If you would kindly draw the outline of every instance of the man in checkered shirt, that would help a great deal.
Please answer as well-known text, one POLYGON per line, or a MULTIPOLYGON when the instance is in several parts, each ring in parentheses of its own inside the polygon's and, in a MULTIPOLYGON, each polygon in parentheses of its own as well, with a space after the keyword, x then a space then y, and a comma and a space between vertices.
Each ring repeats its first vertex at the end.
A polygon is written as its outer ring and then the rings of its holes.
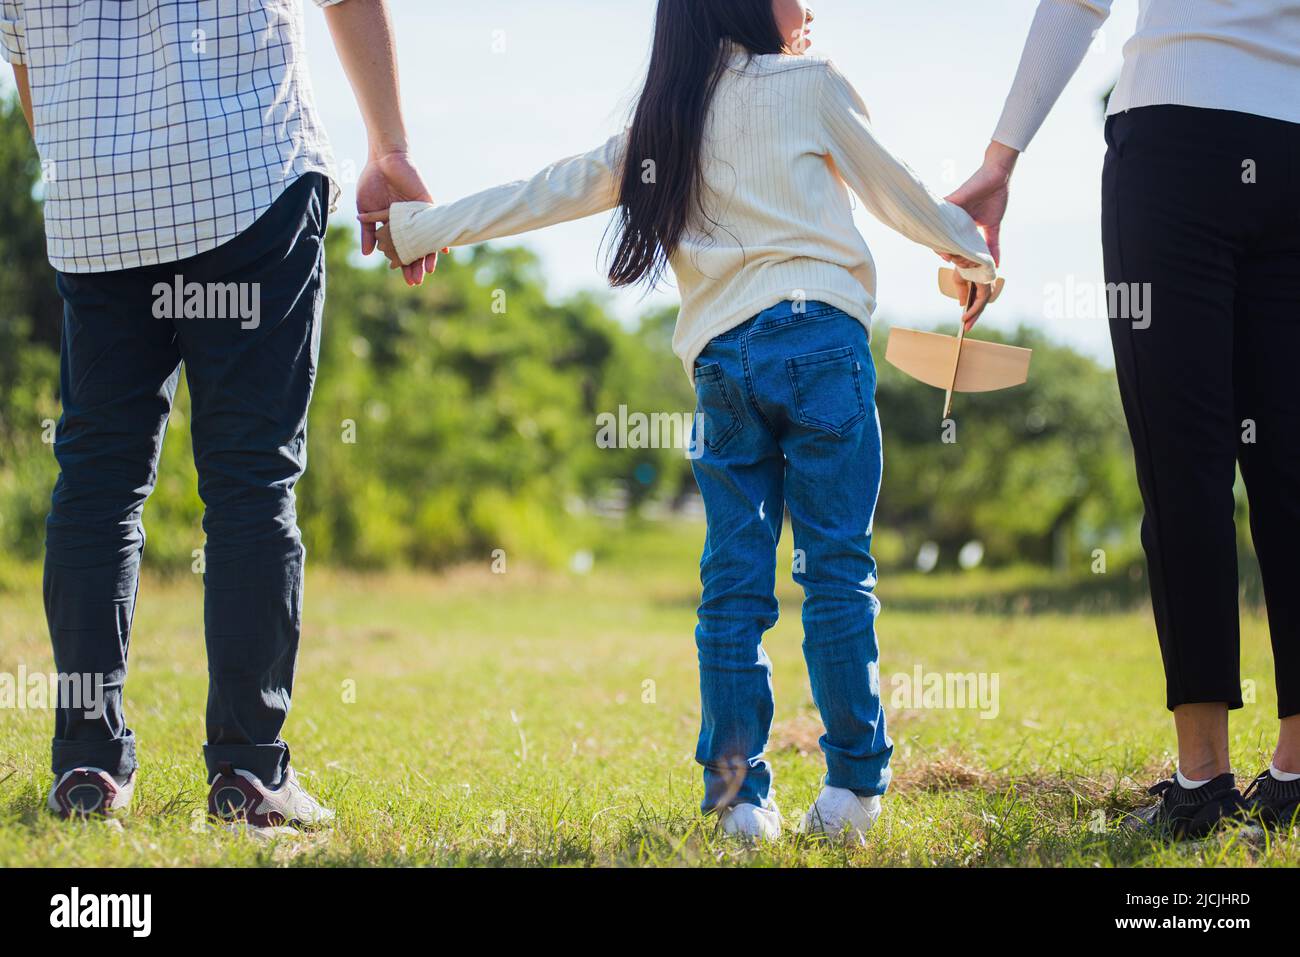
MULTIPOLYGON (((192 436, 205 514, 205 621, 210 675, 205 749, 212 815, 257 826, 326 824, 333 817, 298 785, 281 731, 288 710, 299 638, 304 560, 292 491, 305 466, 305 431, 321 332, 326 220, 336 194, 330 151, 313 104, 303 46, 301 0, 0 0, 0 51, 11 64, 42 163, 48 252, 65 305, 61 367, 62 414, 54 448, 61 469, 47 524, 44 594, 56 665, 61 674, 103 676, 103 707, 86 712, 62 700, 56 715, 50 809, 65 816, 121 810, 130 800, 136 773, 135 739, 123 716, 122 692, 144 534, 141 522, 183 362, 192 399, 192 436)), ((323 9, 369 133, 369 160, 358 182, 358 207, 364 212, 430 196, 407 154, 391 25, 385 0, 314 0, 323 9)), ((419 283, 435 259, 407 267, 407 282, 419 283)), ((363 228, 363 253, 374 249, 374 228, 363 228)))

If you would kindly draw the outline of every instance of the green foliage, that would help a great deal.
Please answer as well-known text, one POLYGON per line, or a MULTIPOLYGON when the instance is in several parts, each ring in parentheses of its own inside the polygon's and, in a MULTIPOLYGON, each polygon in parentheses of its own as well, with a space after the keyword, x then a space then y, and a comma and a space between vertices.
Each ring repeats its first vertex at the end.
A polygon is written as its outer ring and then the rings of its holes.
POLYGON ((56 397, 58 325, 61 310, 44 252, 43 217, 34 189, 40 178, 39 162, 16 96, 0 99, 0 181, 6 185, 0 192, 0 267, 0 552, 18 552, 16 557, 29 558, 38 553, 43 536, 43 520, 55 474, 46 439, 53 433, 50 424, 59 415, 56 397))
POLYGON ((385 271, 357 265, 350 231, 332 230, 328 245, 329 304, 309 440, 310 468, 300 487, 304 532, 313 553, 366 566, 437 565, 502 549, 511 555, 559 563, 586 537, 579 507, 608 487, 632 480, 638 464, 630 455, 597 449, 594 438, 597 412, 618 403, 659 402, 650 386, 673 368, 684 389, 684 377, 672 356, 639 347, 640 332, 629 332, 609 318, 599 299, 583 295, 556 304, 547 300, 535 257, 521 249, 478 249, 460 260, 444 256, 435 279, 416 291, 402 287, 385 271))
POLYGON ((878 398, 885 438, 885 477, 877 526, 907 535, 911 547, 930 539, 940 546, 941 556, 952 562, 964 542, 980 540, 992 561, 1067 565, 1087 570, 1093 548, 1119 546, 1121 556, 1132 554, 1141 506, 1133 476, 1131 452, 1113 373, 1069 349, 1051 343, 1041 333, 1022 327, 1009 339, 982 328, 979 337, 1035 349, 1030 380, 1024 387, 994 393, 957 397, 954 408, 955 431, 946 435, 941 421, 942 393, 918 385, 882 360, 889 330, 878 327, 873 339, 878 369, 878 398))
POLYGON ((43 535, 43 519, 56 472, 46 440, 51 437, 59 409, 49 384, 57 380, 57 357, 47 349, 29 345, 30 319, 10 314, 0 317, 0 551, 20 551, 20 557, 30 558, 38 554, 43 535))

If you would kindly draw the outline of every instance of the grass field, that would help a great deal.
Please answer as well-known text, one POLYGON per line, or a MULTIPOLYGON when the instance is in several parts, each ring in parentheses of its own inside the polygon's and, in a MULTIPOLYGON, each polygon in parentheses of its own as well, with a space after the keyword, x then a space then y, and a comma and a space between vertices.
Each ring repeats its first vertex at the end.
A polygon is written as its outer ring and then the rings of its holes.
MULTIPOLYGON (((29 710, 0 711, 0 865, 833 865, 1291 865, 1300 864, 1300 838, 1264 843, 1233 832, 1196 847, 1167 847, 1126 834, 1117 822, 1173 764, 1158 658, 1148 611, 1084 585, 1062 586, 1037 573, 979 573, 948 580, 882 574, 882 685, 889 705, 894 675, 913 671, 998 674, 998 716, 967 709, 890 708, 896 781, 868 848, 839 850, 791 833, 772 849, 750 850, 726 841, 697 811, 701 782, 692 758, 699 711, 693 632, 700 526, 669 527, 617 538, 588 575, 466 568, 443 576, 360 576, 314 568, 309 572, 303 649, 287 739, 307 785, 340 813, 333 833, 266 842, 211 829, 202 821, 206 791, 200 753, 205 682, 199 581, 146 581, 137 616, 127 703, 143 761, 134 810, 121 827, 56 822, 43 813, 51 715, 29 710)), ((816 794, 823 766, 816 742, 820 732, 799 649, 798 594, 782 585, 783 619, 768 639, 779 705, 771 743, 778 802, 791 824, 816 794)), ((10 571, 0 597, 0 672, 52 670, 36 569, 10 571)), ((1233 718, 1233 757, 1243 777, 1265 766, 1276 722, 1267 629, 1254 614, 1244 624, 1245 676, 1257 683, 1258 700, 1233 718)))

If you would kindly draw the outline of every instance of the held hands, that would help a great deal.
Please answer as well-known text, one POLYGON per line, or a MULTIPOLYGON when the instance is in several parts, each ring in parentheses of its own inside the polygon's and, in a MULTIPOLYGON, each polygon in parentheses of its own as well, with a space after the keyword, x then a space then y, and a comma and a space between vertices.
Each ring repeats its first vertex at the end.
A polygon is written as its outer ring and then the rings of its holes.
MULTIPOLYGON (((373 233, 375 247, 390 261, 390 269, 403 269, 404 273, 411 267, 403 262, 396 248, 392 233, 390 208, 360 214, 358 218, 362 225, 363 230, 370 229, 373 233)), ((437 253, 424 258, 434 260, 434 266, 428 270, 431 274, 436 268, 437 253)), ((407 274, 408 285, 420 285, 419 281, 413 283, 407 274)), ((451 249, 444 247, 441 253, 449 253, 451 249)), ((424 260, 416 260, 417 265, 424 260)))
MULTIPOLYGON (((962 282, 960 296, 962 303, 970 303, 963 313, 962 323, 967 333, 974 326, 992 300, 993 288, 992 284, 984 283, 962 282), (971 288, 974 287, 974 296, 972 300, 971 288)), ((940 259, 962 268, 979 268, 981 264, 959 255, 940 253, 940 259)))
MULTIPOLYGON (((991 284, 979 283, 967 283, 963 301, 971 303, 963 312, 962 323, 965 331, 969 332, 978 321, 987 306, 991 300, 993 288, 991 284), (974 287, 974 299, 972 303, 970 292, 970 287, 974 287)), ((961 265, 961 256, 954 259, 957 264, 961 265)))
POLYGON ((1001 265, 1000 226, 1008 208, 1011 179, 1020 153, 994 140, 987 149, 983 165, 969 180, 946 199, 966 211, 984 234, 995 263, 1001 265))
MULTIPOLYGON (((989 146, 982 166, 973 176, 946 199, 966 212, 974 221, 984 235, 995 264, 1001 263, 1000 227, 1007 210, 1010 196, 1010 181, 1020 154, 1017 150, 994 141, 989 146)), ((992 287, 986 284, 973 284, 977 286, 973 305, 963 315, 963 325, 968 332, 973 327, 989 302, 992 287)), ((959 256, 941 255, 944 260, 965 269, 979 265, 959 256)))
POLYGON ((395 151, 370 158, 357 183, 357 204, 361 229, 363 255, 369 255, 378 247, 395 265, 391 268, 402 268, 408 287, 421 285, 427 272, 433 274, 437 265, 437 253, 431 254, 410 264, 398 263, 388 230, 376 228, 380 223, 387 223, 389 207, 395 202, 410 201, 433 201, 417 169, 405 151, 395 151))

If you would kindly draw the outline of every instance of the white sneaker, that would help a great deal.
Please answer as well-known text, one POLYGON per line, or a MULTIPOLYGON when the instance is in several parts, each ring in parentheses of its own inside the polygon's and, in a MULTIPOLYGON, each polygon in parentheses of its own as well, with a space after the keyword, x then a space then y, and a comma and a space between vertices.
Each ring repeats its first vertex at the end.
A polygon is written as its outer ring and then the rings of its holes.
POLYGON ((781 814, 774 804, 767 808, 745 803, 727 808, 720 813, 721 825, 724 833, 754 842, 773 842, 779 840, 781 833, 781 814))
POLYGON ((52 813, 64 818, 109 817, 125 810, 131 802, 134 790, 136 777, 134 772, 124 781, 99 768, 81 767, 64 773, 54 782, 47 799, 47 806, 52 813))
POLYGON ((821 835, 828 839, 866 845, 866 835, 874 825, 881 812, 881 800, 879 796, 861 797, 846 789, 825 786, 804 819, 804 832, 809 835, 821 835))
POLYGON ((320 805, 300 784, 292 767, 286 770, 279 788, 272 790, 252 773, 224 764, 212 779, 209 796, 209 815, 221 822, 266 830, 326 828, 334 822, 334 811, 320 805))

